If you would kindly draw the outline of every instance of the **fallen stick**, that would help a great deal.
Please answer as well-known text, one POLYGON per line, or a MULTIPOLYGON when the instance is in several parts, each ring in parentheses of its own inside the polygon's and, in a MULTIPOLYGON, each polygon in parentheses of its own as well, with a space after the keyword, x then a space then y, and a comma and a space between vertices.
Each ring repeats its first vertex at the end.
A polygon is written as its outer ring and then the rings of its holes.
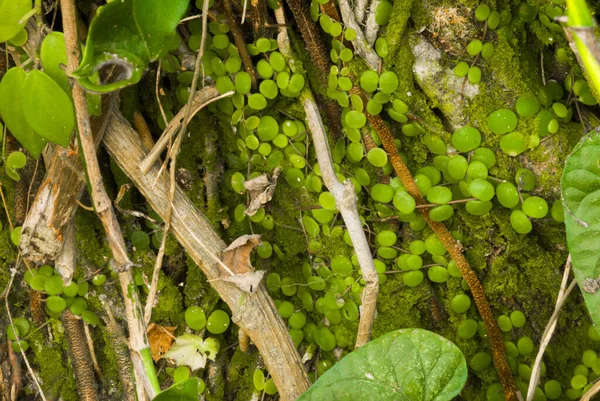
MULTIPOLYGON (((306 117, 325 185, 335 199, 336 205, 341 214, 353 244, 365 284, 362 300, 361 310, 355 348, 361 347, 370 340, 376 309, 376 304, 379 287, 378 277, 369 245, 363 230, 357 208, 353 184, 348 179, 343 185, 338 179, 334 170, 327 138, 318 107, 309 90, 305 90, 301 97, 306 117)), ((278 24, 282 26, 277 39, 281 53, 291 61, 293 71, 295 63, 285 24, 285 19, 282 9, 275 10, 278 24)))
MULTIPOLYGON (((229 306, 238 324, 250 337, 261 353, 266 365, 274 380, 282 400, 294 400, 307 390, 310 384, 299 355, 289 335, 285 324, 263 285, 253 294, 246 294, 234 284, 221 280, 220 271, 214 256, 220 257, 226 245, 215 231, 210 223, 192 203, 181 188, 177 186, 173 203, 172 231, 179 242, 194 261, 202 270, 220 296, 229 306)), ((156 179, 160 168, 154 164, 145 175, 141 172, 139 166, 146 153, 138 135, 120 113, 112 111, 103 141, 104 146, 115 161, 145 197, 150 205, 163 219, 168 212, 169 184, 156 179)))
MULTIPOLYGON (((92 133, 85 92, 78 82, 74 82, 72 88, 72 95, 77 123, 78 136, 81 152, 85 161, 85 170, 87 174, 90 194, 96 214, 102 223, 112 255, 111 268, 117 273, 122 292, 129 333, 129 346, 132 351, 132 358, 136 373, 149 397, 153 398, 160 390, 160 385, 157 378, 142 316, 142 309, 130 269, 132 265, 128 255, 128 250, 111 201, 105 189, 96 153, 96 147, 92 133)), ((60 0, 67 59, 67 76, 76 69, 80 59, 76 20, 77 10, 74 0, 60 0)))

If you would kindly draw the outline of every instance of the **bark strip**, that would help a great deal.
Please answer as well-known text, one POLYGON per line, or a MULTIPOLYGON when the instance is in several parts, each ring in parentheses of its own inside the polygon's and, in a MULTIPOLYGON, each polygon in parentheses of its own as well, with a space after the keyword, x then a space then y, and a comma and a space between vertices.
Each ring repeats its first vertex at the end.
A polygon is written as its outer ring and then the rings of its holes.
MULTIPOLYGON (((49 167, 30 208, 22 228, 20 246, 24 258, 37 264, 41 264, 56 260, 61 252, 67 234, 67 230, 72 221, 78 206, 75 200, 79 200, 86 186, 84 170, 81 156, 74 140, 71 147, 67 149, 57 146, 55 151, 48 163, 49 167)), ((102 116, 91 119, 91 129, 94 136, 96 148, 99 144, 106 124, 106 112, 102 116)), ((107 97, 103 103, 103 111, 110 107, 116 97, 111 95, 107 97)))
POLYGON ((97 386, 95 380, 90 353, 88 348, 82 320, 73 315, 67 307, 63 313, 62 319, 67 339, 70 347, 72 364, 75 377, 76 385, 80 400, 85 401, 95 401, 98 399, 97 394, 97 386))

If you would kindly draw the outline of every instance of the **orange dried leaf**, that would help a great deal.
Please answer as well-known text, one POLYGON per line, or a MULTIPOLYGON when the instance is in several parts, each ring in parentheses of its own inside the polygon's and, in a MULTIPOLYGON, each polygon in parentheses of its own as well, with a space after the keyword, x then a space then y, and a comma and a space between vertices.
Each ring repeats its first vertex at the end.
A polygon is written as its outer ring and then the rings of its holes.
POLYGON ((176 327, 167 326, 169 327, 158 325, 153 323, 148 327, 147 332, 149 343, 151 350, 153 359, 156 363, 170 348, 174 340, 174 334, 176 327))

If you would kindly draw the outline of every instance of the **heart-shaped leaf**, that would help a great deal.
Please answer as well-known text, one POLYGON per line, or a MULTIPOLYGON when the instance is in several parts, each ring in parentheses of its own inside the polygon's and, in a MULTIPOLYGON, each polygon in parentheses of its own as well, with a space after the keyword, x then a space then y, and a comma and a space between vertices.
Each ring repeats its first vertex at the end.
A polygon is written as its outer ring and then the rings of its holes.
POLYGON ((599 131, 593 131, 581 140, 567 159, 563 172, 561 187, 564 204, 566 232, 568 247, 571 254, 573 270, 578 284, 581 289, 591 316, 596 325, 600 325, 600 164, 600 135, 599 131))
POLYGON ((299 401, 335 400, 340 401, 384 401, 389 400, 418 401, 449 401, 459 394, 467 379, 467 367, 465 359, 459 348, 448 340, 434 333, 420 329, 404 329, 389 333, 372 341, 348 355, 317 380, 309 390, 300 397, 299 401))
POLYGON ((0 43, 9 40, 21 31, 27 21, 19 22, 32 8, 32 4, 31 0, 0 0, 0 43))
POLYGON ((101 93, 113 91, 138 82, 149 63, 165 55, 172 42, 176 27, 187 8, 189 0, 122 0, 111 2, 99 8, 96 17, 92 20, 83 58, 80 65, 73 73, 83 87, 90 91, 101 93), (92 81, 90 76, 107 64, 117 64, 126 70, 125 76, 122 80, 105 85, 101 85, 92 81))
POLYGON ((66 73, 60 66, 60 64, 65 65, 67 64, 66 48, 63 33, 54 31, 47 35, 42 42, 40 57, 44 72, 54 80, 68 95, 71 91, 66 73))
POLYGON ((0 83, 0 114, 8 129, 12 134, 30 153, 34 158, 38 158, 47 143, 46 139, 38 135, 26 120, 22 105, 22 100, 27 73, 21 67, 13 67, 5 74, 0 83))
POLYGON ((199 381, 197 377, 191 377, 181 382, 176 383, 169 388, 163 391, 156 395, 153 401, 197 401, 198 399, 199 393, 198 389, 199 385, 199 381))
POLYGON ((23 86, 22 105, 24 114, 27 121, 34 130, 38 134, 50 141, 58 144, 64 147, 68 147, 69 141, 75 127, 75 115, 73 103, 69 96, 65 92, 54 80, 44 73, 38 70, 33 70, 28 75, 23 86))

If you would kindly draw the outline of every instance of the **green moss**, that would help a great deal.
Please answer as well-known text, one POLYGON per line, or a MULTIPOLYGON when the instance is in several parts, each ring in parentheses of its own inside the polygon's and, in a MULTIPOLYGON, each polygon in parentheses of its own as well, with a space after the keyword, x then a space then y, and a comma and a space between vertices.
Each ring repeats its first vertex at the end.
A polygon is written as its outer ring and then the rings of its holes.
POLYGON ((30 346, 34 356, 32 360, 39 368, 39 373, 41 381, 44 385, 44 389, 46 397, 60 397, 66 401, 76 401, 78 399, 74 377, 70 363, 65 363, 63 353, 67 351, 67 343, 64 336, 62 325, 57 319, 49 319, 50 326, 54 337, 52 343, 48 344, 45 340, 41 330, 33 332, 29 337, 30 346))
POLYGON ((178 287, 173 283, 171 279, 161 274, 158 286, 158 302, 153 309, 153 321, 160 322, 163 324, 169 323, 176 326, 182 325, 184 323, 183 308, 183 297, 178 287))
POLYGON ((195 305, 201 306, 207 315, 215 308, 220 299, 215 290, 211 287, 201 269, 187 256, 187 273, 183 292, 185 296, 185 308, 195 305))
MULTIPOLYGON (((388 42, 388 58, 394 60, 398 60, 399 49, 404 41, 404 34, 408 25, 408 20, 411 16, 411 11, 414 3, 418 3, 417 1, 409 0, 401 0, 399 1, 394 1, 392 13, 389 23, 385 32, 385 37, 388 42)), ((392 63, 395 68, 397 63, 392 63)))
POLYGON ((252 395, 255 391, 253 381, 253 373, 256 368, 259 357, 259 354, 253 350, 248 352, 243 352, 237 347, 231 358, 227 372, 227 394, 235 394, 234 400, 242 401, 251 399, 252 395))

